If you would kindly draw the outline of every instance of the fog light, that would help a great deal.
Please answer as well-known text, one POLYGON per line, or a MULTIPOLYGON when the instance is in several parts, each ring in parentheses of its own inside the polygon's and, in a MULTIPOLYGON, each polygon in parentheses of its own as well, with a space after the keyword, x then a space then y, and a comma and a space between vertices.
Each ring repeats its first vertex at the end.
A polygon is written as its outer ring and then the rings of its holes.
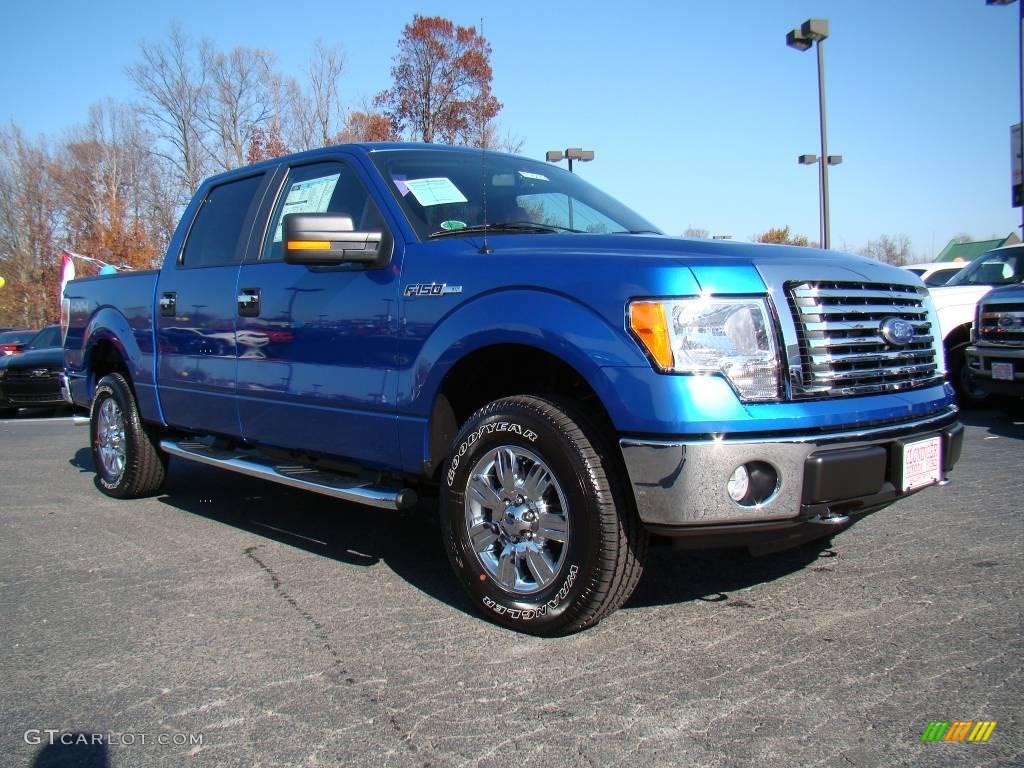
POLYGON ((770 501, 776 494, 780 485, 780 481, 777 471, 770 465, 762 461, 753 461, 737 467, 732 474, 727 484, 727 489, 731 499, 741 507, 753 507, 770 501))
POLYGON ((727 484, 727 491, 734 502, 741 503, 747 495, 749 490, 749 474, 745 465, 740 465, 734 471, 727 484))

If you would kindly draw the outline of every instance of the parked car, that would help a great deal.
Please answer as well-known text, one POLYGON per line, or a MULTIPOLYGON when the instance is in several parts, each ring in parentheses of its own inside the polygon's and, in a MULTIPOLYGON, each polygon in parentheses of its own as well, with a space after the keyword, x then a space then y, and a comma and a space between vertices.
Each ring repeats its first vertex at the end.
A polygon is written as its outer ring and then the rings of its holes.
POLYGON ((933 287, 944 285, 961 270, 971 262, 961 261, 959 262, 934 262, 906 265, 903 268, 919 276, 926 286, 933 287))
MULTIPOLYGON (((745 546, 759 537, 782 545, 833 533, 870 512, 944 481, 959 457, 963 431, 943 369, 931 300, 917 278, 895 267, 844 254, 805 248, 665 237, 643 218, 570 172, 528 158, 440 145, 368 144, 324 148, 239 169, 204 181, 184 212, 160 270, 74 280, 64 290, 66 376, 71 398, 91 411, 89 439, 101 491, 118 499, 153 494, 163 483, 168 455, 392 511, 416 504, 418 486, 440 489, 441 535, 454 571, 478 611, 498 623, 537 635, 565 634, 591 626, 626 602, 640 580, 649 532, 694 545, 745 546)), ((430 515, 387 518, 432 537, 430 515)))
POLYGON ((975 386, 987 394, 998 394, 1008 397, 1012 406, 1018 410, 1024 402, 1024 284, 994 289, 984 296, 979 303, 972 332, 972 344, 966 349, 967 367, 975 386))
POLYGON ((20 329, 18 330, 11 330, 0 334, 0 358, 5 356, 19 353, 39 332, 38 330, 26 329, 20 329))
POLYGON ((25 346, 22 353, 0 358, 0 417, 12 417, 20 407, 46 407, 67 405, 61 391, 61 374, 63 370, 63 352, 60 325, 50 325, 37 332, 25 346))
POLYGON ((937 311, 947 370, 961 404, 982 404, 989 394, 977 386, 967 366, 966 351, 971 341, 971 327, 975 317, 978 301, 994 287, 1019 284, 1024 280, 1024 243, 994 249, 977 257, 950 279, 947 285, 929 289, 937 311))

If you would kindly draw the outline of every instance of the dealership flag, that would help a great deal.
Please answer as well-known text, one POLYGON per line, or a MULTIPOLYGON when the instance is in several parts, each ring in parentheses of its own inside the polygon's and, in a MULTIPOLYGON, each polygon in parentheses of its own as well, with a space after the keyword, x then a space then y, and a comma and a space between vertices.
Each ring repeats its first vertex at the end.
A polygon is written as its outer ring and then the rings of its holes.
POLYGON ((75 279, 75 269, 71 253, 65 250, 61 252, 61 278, 60 289, 58 299, 62 301, 65 288, 68 282, 75 279))

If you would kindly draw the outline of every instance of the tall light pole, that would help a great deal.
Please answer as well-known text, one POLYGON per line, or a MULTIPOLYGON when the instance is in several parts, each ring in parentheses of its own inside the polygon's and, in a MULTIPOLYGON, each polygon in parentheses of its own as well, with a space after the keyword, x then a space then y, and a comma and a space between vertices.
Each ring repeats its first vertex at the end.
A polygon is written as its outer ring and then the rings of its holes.
POLYGON ((826 114, 824 80, 824 64, 823 43, 829 32, 828 21, 824 19, 809 19, 800 26, 787 33, 786 40, 788 46, 800 51, 805 51, 817 42, 817 52, 821 156, 812 160, 813 155, 802 155, 799 160, 802 164, 819 163, 820 227, 821 246, 826 249, 830 247, 830 229, 828 175, 828 166, 842 162, 842 156, 828 156, 827 145, 826 114))
MULTIPOLYGON (((1017 148, 1018 159, 1014 166, 1024 172, 1024 3, 1019 4, 1019 42, 1020 94, 1019 112, 1021 126, 1018 136, 1020 142, 1017 148)), ((1014 178, 1015 187, 1013 191, 1013 205, 1021 207, 1022 211, 1022 238, 1024 238, 1024 199, 1024 173, 1019 181, 1014 178)), ((1009 5, 1016 0, 986 0, 987 5, 1009 5)))

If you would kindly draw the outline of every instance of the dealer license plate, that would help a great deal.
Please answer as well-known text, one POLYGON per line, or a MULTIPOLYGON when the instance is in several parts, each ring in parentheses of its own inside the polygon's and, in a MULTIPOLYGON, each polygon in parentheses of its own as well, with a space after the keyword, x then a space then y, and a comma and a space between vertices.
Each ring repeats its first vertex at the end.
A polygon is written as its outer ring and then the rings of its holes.
POLYGON ((902 491, 909 491, 936 483, 940 480, 941 462, 941 449, 942 439, 939 435, 930 438, 905 444, 903 448, 902 465, 902 491))
POLYGON ((992 362, 991 367, 992 379, 1012 381, 1014 378, 1013 363, 997 362, 992 362))

